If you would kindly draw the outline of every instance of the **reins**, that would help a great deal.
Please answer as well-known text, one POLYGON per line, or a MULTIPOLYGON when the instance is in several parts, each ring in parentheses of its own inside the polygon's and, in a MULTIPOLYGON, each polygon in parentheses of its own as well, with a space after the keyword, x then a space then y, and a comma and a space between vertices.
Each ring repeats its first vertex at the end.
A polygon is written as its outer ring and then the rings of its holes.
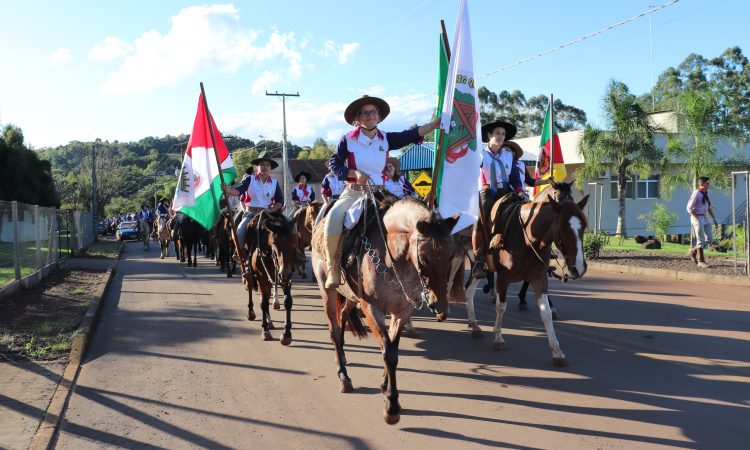
MULTIPOLYGON (((525 224, 521 216, 520 207, 518 213, 518 218, 525 238, 537 259, 545 266, 549 266, 549 259, 546 263, 537 250, 535 244, 528 235, 526 227, 528 222, 525 224)), ((548 229, 541 241, 540 250, 544 248, 547 244, 546 240, 551 231, 553 233, 552 240, 555 241, 555 231, 557 228, 557 217, 556 215, 554 229, 548 229)), ((564 270, 567 265, 567 260, 565 263, 565 267, 561 266, 557 258, 549 258, 555 260, 555 264, 556 264, 567 281, 564 270)), ((564 253, 564 249, 560 248, 560 251, 564 253)))

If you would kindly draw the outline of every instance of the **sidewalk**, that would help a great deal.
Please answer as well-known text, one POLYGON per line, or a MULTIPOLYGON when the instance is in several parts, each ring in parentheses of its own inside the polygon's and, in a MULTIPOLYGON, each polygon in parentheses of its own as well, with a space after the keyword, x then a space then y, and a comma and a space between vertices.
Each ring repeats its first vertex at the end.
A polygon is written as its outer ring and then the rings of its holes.
MULTIPOLYGON (((0 355, 0 448, 17 449, 27 449, 48 412, 52 400, 58 390, 58 386, 62 386, 61 381, 69 361, 45 361, 15 360, 11 361, 0 355)), ((80 268, 105 270, 113 268, 118 260, 90 258, 67 258, 60 263, 60 269, 80 268)), ((103 293, 106 281, 98 292, 103 293)), ((75 344, 70 359, 74 358, 75 344)))

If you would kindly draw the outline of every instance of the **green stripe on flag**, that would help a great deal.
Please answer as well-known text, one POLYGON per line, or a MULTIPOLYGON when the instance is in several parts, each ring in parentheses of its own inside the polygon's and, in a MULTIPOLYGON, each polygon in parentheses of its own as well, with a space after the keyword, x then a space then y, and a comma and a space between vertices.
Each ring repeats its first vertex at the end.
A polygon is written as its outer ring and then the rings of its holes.
MULTIPOLYGON (((191 206, 186 206, 180 209, 180 212, 191 218, 200 224, 208 231, 216 222, 220 213, 219 201, 222 195, 221 186, 221 177, 216 176, 212 181, 211 185, 208 190, 195 199, 195 205, 191 206)), ((233 166, 222 170, 225 183, 231 185, 237 175, 236 169, 233 166)))
MULTIPOLYGON (((438 79, 438 90, 437 115, 442 111, 449 64, 445 42, 442 31, 439 36, 439 56, 438 79)), ((432 182, 435 187, 435 203, 437 206, 437 202, 440 197, 440 193, 442 177, 444 166, 443 162, 445 153, 446 143, 444 142, 442 147, 438 149, 440 129, 434 131, 434 154, 432 182), (439 160, 440 162, 438 173, 435 173, 439 160)))

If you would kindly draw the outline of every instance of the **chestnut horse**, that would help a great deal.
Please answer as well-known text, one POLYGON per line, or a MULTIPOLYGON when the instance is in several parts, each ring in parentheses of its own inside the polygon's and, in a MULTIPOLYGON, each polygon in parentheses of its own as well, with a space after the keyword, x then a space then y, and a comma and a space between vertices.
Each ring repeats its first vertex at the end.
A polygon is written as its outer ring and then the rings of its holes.
MULTIPOLYGON (((548 196, 548 202, 534 202, 523 204, 515 213, 510 215, 501 247, 498 242, 497 235, 493 236, 490 246, 491 253, 495 266, 498 270, 496 277, 497 292, 494 346, 495 350, 505 350, 505 344, 501 328, 502 319, 506 308, 506 298, 508 285, 515 282, 528 281, 534 288, 541 317, 546 331, 555 366, 567 366, 567 361, 556 337, 548 297, 548 270, 552 243, 554 243, 563 255, 568 276, 574 279, 582 277, 585 273, 587 267, 583 252, 583 235, 587 226, 587 221, 582 209, 588 200, 587 196, 577 203, 569 200, 558 202, 548 196)), ((476 322, 473 299, 467 297, 467 310, 474 336, 483 333, 476 322)))
POLYGON ((311 246, 312 236, 312 230, 317 216, 321 210, 322 202, 311 202, 306 206, 301 208, 294 213, 293 220, 297 227, 297 240, 296 244, 298 251, 298 264, 296 268, 297 273, 303 278, 307 278, 305 250, 311 246))
POLYGON ((292 329, 291 315, 293 300, 291 294, 291 274, 297 258, 296 249, 294 245, 296 240, 294 224, 286 219, 282 213, 262 210, 249 221, 244 244, 248 255, 250 276, 246 288, 248 292, 248 320, 254 320, 256 316, 253 307, 252 292, 253 288, 261 295, 261 303, 263 338, 266 342, 274 340, 269 330, 274 329, 270 316, 270 298, 275 284, 281 284, 285 298, 284 305, 286 312, 286 321, 281 341, 281 345, 289 345, 292 341, 292 329))
POLYGON ((344 332, 348 323, 355 336, 364 337, 367 333, 356 306, 360 307, 381 349, 384 360, 384 372, 381 390, 385 396, 385 422, 392 425, 399 421, 401 408, 398 401, 396 370, 401 333, 413 310, 426 304, 439 320, 446 320, 448 312, 447 282, 450 262, 454 249, 451 231, 458 219, 453 218, 443 219, 435 212, 431 212, 423 203, 409 198, 400 200, 393 197, 385 201, 377 208, 371 205, 366 209, 365 216, 353 231, 360 245, 352 248, 354 255, 360 264, 349 258, 341 263, 343 284, 336 290, 324 288, 327 270, 324 229, 326 217, 313 228, 312 266, 317 279, 329 325, 330 338, 335 347, 341 392, 351 392, 354 387, 347 373, 344 349, 344 332), (386 314, 391 314, 390 327, 386 325, 386 314), (369 218, 372 223, 365 228, 369 218))

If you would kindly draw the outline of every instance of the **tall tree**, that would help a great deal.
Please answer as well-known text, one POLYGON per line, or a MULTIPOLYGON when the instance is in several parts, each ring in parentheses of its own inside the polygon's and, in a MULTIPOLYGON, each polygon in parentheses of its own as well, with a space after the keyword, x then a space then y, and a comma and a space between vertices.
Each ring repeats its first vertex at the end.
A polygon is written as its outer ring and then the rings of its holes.
POLYGON ((661 160, 661 153, 653 143, 653 134, 658 131, 650 124, 648 115, 638 103, 635 95, 631 94, 627 86, 615 80, 611 80, 602 100, 606 129, 597 129, 587 124, 578 151, 585 161, 584 165, 577 171, 579 184, 585 179, 597 178, 603 172, 608 171, 616 176, 619 209, 618 213, 616 234, 626 237, 625 210, 625 196, 627 179, 631 175, 649 176, 652 166, 661 160))

